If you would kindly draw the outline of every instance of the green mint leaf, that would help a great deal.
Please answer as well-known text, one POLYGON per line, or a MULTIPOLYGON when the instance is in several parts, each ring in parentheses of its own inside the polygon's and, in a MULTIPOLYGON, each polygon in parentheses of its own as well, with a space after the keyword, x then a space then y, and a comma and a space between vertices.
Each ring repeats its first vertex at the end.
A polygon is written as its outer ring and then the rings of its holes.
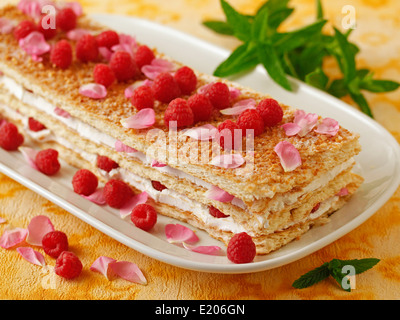
POLYGON ((256 41, 263 42, 267 40, 274 32, 275 31, 271 29, 269 25, 269 11, 268 7, 265 7, 260 10, 259 10, 254 18, 251 35, 253 40, 256 41))
POLYGON ((257 13, 264 9, 264 8, 268 8, 269 12, 273 13, 274 12, 287 8, 288 4, 290 0, 268 0, 270 1, 266 1, 263 5, 261 5, 257 11, 257 13))
POLYGON ((349 93, 351 97, 357 104, 360 108, 362 112, 363 112, 372 118, 373 118, 373 115, 368 103, 364 96, 360 91, 356 92, 351 90, 349 93))
POLYGON ((361 80, 359 84, 359 88, 362 89, 366 90, 371 92, 378 93, 393 91, 399 88, 400 84, 394 81, 388 80, 381 80, 368 79, 364 80, 361 80))
POLYGON ((232 52, 230 56, 215 69, 214 75, 220 77, 225 77, 241 72, 247 71, 255 67, 259 63, 256 46, 250 42, 239 46, 232 52))
POLYGON ((317 20, 323 19, 324 13, 323 14, 323 9, 322 5, 321 0, 316 0, 317 16, 316 15, 317 20))
POLYGON ((349 92, 345 83, 343 79, 336 79, 332 81, 328 87, 327 92, 334 96, 338 98, 341 98, 347 95, 349 92))
POLYGON ((239 13, 229 4, 224 0, 220 0, 221 6, 225 14, 228 23, 233 30, 234 35, 240 40, 245 41, 250 40, 251 32, 251 24, 248 17, 239 13))
POLYGON ((356 69, 355 54, 350 45, 347 39, 339 30, 335 28, 335 33, 334 37, 336 41, 337 46, 337 50, 334 54, 341 69, 343 73, 345 82, 348 83, 355 78, 357 74, 356 69))
POLYGON ((234 33, 233 29, 232 28, 227 22, 214 20, 207 20, 209 21, 204 21, 202 24, 213 31, 220 34, 224 35, 228 35, 232 36, 234 33))
POLYGON ((340 267, 342 268, 347 265, 352 265, 355 269, 355 273, 358 274, 362 273, 370 269, 376 265, 380 260, 381 259, 373 258, 367 258, 363 259, 344 260, 340 260, 340 267))
POLYGON ((321 68, 317 68, 316 70, 310 73, 305 76, 305 82, 313 86, 322 90, 325 90, 328 83, 329 79, 326 75, 321 68))
POLYGON ((292 8, 285 8, 271 13, 269 17, 269 25, 271 28, 276 30, 281 24, 284 20, 285 20, 293 13, 294 9, 292 8))
POLYGON ((323 265, 312 270, 301 276, 301 277, 294 281, 292 285, 294 288, 301 289, 309 287, 327 278, 330 274, 328 267, 329 263, 324 263, 323 265))

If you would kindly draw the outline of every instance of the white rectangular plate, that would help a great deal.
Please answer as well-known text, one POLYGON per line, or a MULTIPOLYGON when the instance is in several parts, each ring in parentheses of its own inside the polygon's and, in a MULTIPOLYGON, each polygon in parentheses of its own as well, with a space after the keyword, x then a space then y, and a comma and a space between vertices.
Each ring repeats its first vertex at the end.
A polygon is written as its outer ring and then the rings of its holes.
MULTIPOLYGON (((58 205, 104 233, 126 245, 144 254, 169 264, 192 270, 221 273, 245 273, 265 270, 284 265, 306 256, 331 243, 357 227, 378 210, 392 195, 400 183, 400 151, 397 141, 378 123, 341 101, 325 93, 296 80, 292 80, 296 91, 290 93, 277 85, 269 78, 262 66, 250 73, 231 80, 261 92, 266 93, 286 104, 338 120, 342 126, 361 135, 362 152, 357 157, 357 166, 355 170, 366 180, 349 203, 331 217, 331 222, 325 225, 313 228, 301 238, 268 255, 256 257, 252 263, 244 264, 234 264, 227 260, 225 246, 202 231, 196 231, 200 239, 200 245, 218 245, 224 248, 222 255, 214 256, 192 252, 166 241, 164 231, 165 224, 179 222, 160 215, 157 224, 152 232, 145 232, 135 227, 128 219, 121 219, 116 211, 107 207, 100 207, 74 193, 70 182, 76 169, 63 163, 62 174, 50 178, 30 168, 24 161, 19 152, 6 152, 0 148, 0 171, 58 205)), ((171 57, 199 71, 211 74, 217 65, 229 55, 228 51, 173 29, 147 21, 135 18, 106 15, 94 15, 95 20, 119 31, 136 36, 137 40, 157 49, 171 57)))

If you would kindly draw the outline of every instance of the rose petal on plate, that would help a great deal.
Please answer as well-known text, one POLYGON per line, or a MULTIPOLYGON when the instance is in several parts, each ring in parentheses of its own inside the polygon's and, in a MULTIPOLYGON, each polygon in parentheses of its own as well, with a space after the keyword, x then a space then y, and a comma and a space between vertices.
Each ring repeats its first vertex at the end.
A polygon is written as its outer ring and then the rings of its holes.
POLYGON ((234 104, 231 108, 227 108, 219 111, 225 115, 239 115, 244 111, 248 109, 256 109, 256 102, 255 100, 250 98, 251 99, 245 99, 241 100, 234 104))
POLYGON ((119 34, 119 44, 112 46, 111 49, 113 52, 122 51, 128 52, 131 56, 133 59, 134 57, 134 52, 137 45, 136 39, 133 37, 129 35, 125 34, 119 34))
POLYGON ((81 196, 88 200, 89 200, 94 203, 100 205, 105 205, 106 203, 106 201, 104 195, 104 188, 98 188, 95 192, 88 196, 82 195, 81 196))
POLYGON ((19 40, 19 45, 27 54, 31 55, 34 60, 36 60, 40 61, 40 60, 39 56, 50 51, 51 47, 46 41, 43 34, 37 31, 33 31, 24 38, 23 38, 19 40))
POLYGON ((71 118, 71 115, 66 111, 58 107, 57 106, 54 110, 54 113, 59 116, 66 118, 66 119, 71 118))
POLYGON ((230 98, 231 100, 235 100, 237 98, 241 95, 241 90, 236 88, 230 87, 229 86, 230 98))
POLYGON ((167 224, 165 227, 165 232, 167 240, 170 243, 180 243, 184 242, 190 244, 192 244, 198 242, 199 240, 198 236, 196 235, 194 231, 180 224, 167 224))
POLYGON ((340 127, 338 122, 335 120, 331 118, 324 118, 321 124, 319 124, 317 128, 314 131, 318 133, 327 135, 334 136, 338 133, 340 127))
POLYGON ((183 247, 188 250, 199 253, 210 255, 217 255, 221 252, 221 248, 218 246, 192 246, 184 242, 182 243, 183 247))
POLYGON ((155 113, 154 109, 150 108, 144 108, 138 112, 134 115, 128 118, 121 121, 121 123, 125 128, 138 129, 144 129, 152 126, 155 122, 155 113))
POLYGON ((26 242, 32 245, 41 246, 42 246, 42 239, 44 235, 55 230, 53 225, 48 217, 43 215, 39 215, 32 218, 27 228, 28 234, 26 238, 26 242))
POLYGON ((115 150, 118 152, 133 153, 138 152, 137 150, 128 146, 121 142, 122 141, 117 140, 115 143, 115 150))
POLYGON ((151 87, 153 82, 154 81, 148 80, 150 79, 146 79, 142 81, 138 81, 131 85, 126 88, 124 92, 126 98, 129 99, 133 96, 133 94, 136 88, 143 86, 147 86, 151 87))
POLYGON ((144 65, 141 69, 142 73, 148 78, 152 80, 154 80, 160 73, 171 72, 173 71, 174 67, 174 66, 171 62, 164 59, 163 59, 156 58, 152 60, 151 64, 147 65, 144 65))
POLYGON ((79 93, 84 96, 94 99, 101 99, 106 97, 107 95, 107 90, 104 85, 99 84, 95 83, 92 83, 81 86, 79 89, 79 93))
POLYGON ((18 247, 16 250, 24 259, 33 264, 40 266, 46 266, 46 263, 44 257, 41 253, 36 251, 30 247, 18 247))
POLYGON ((83 10, 81 5, 80 3, 76 1, 71 1, 73 2, 66 2, 64 7, 67 8, 71 8, 73 10, 77 17, 81 16, 83 14, 83 10))
POLYGON ((28 147, 18 147, 19 151, 21 152, 23 156, 26 161, 33 169, 38 170, 38 168, 35 161, 36 156, 38 152, 38 151, 28 147))
POLYGON ((209 190, 206 191, 205 196, 210 199, 225 203, 227 202, 231 202, 235 197, 232 195, 216 186, 212 186, 209 190))
POLYGON ((119 209, 119 213, 122 219, 123 218, 124 218, 131 214, 133 208, 140 204, 146 203, 148 199, 148 195, 145 191, 132 197, 123 207, 119 209))
POLYGON ((70 40, 77 41, 83 36, 91 33, 89 30, 80 28, 75 28, 77 29, 73 29, 67 32, 66 37, 70 40))
POLYGON ((205 94, 210 87, 211 87, 214 82, 210 83, 209 83, 202 86, 198 88, 197 93, 201 94, 205 94))
POLYGON ((102 274, 108 279, 109 279, 108 275, 109 265, 110 263, 118 261, 114 259, 109 257, 104 256, 100 256, 100 257, 96 259, 90 267, 90 270, 96 272, 98 272, 102 274))
POLYGON ((286 141, 281 141, 275 146, 274 150, 277 154, 280 160, 282 166, 285 172, 289 172, 294 170, 302 164, 302 161, 300 155, 298 151, 290 142, 286 141))
POLYGON ((223 154, 215 157, 211 160, 210 164, 215 166, 220 167, 231 169, 239 167, 245 163, 245 160, 242 155, 238 154, 223 154))
POLYGON ((163 163, 162 163, 157 160, 153 159, 155 160, 152 160, 151 165, 151 167, 164 167, 168 165, 163 163))
POLYGON ((348 189, 344 187, 345 188, 343 188, 335 195, 338 196, 345 196, 349 194, 349 193, 348 189))
POLYGON ((147 283, 147 281, 145 277, 142 272, 137 265, 131 262, 127 261, 115 261, 109 263, 109 267, 115 274, 124 279, 128 281, 144 285, 148 284, 147 283))
POLYGON ((302 128, 298 125, 295 123, 286 123, 281 126, 285 131, 285 134, 288 136, 293 136, 297 134, 301 131, 302 128))
POLYGON ((0 17, 0 34, 10 34, 13 30, 15 26, 14 22, 11 20, 4 18, 0 17))
POLYGON ((9 230, 4 230, 4 232, 0 239, 0 246, 3 248, 8 249, 22 242, 26 239, 28 233, 28 229, 18 228, 19 227, 9 230))
POLYGON ((99 52, 101 56, 102 56, 104 60, 108 62, 110 61, 113 54, 113 53, 109 48, 102 46, 103 47, 99 47, 99 52))
POLYGON ((24 0, 20 0, 17 6, 17 8, 25 14, 29 16, 34 19, 38 19, 41 15, 42 6, 48 2, 49 1, 43 2, 45 1, 38 2, 40 1, 24 0))
POLYGON ((294 120, 293 122, 298 125, 301 129, 298 134, 301 138, 302 137, 309 133, 316 125, 318 121, 318 115, 313 113, 307 113, 303 110, 296 110, 294 116, 295 114, 294 120))
POLYGON ((207 140, 214 139, 218 133, 218 129, 212 125, 210 124, 206 124, 201 126, 193 128, 188 129, 183 132, 183 134, 192 138, 196 140, 206 141, 207 140))

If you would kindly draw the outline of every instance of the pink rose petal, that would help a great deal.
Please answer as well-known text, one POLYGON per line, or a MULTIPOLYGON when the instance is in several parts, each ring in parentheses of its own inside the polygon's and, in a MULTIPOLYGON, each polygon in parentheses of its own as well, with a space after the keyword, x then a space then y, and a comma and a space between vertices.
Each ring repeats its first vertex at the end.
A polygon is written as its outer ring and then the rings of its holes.
POLYGON ((214 139, 218 133, 218 129, 212 125, 210 124, 206 124, 204 125, 186 130, 183 134, 192 138, 192 139, 205 141, 207 140, 214 139))
POLYGON ((224 154, 214 157, 209 164, 219 167, 231 169, 239 167, 245 163, 245 161, 242 155, 238 154, 224 154))
POLYGON ((45 1, 31 0, 20 0, 17 6, 17 8, 25 14, 29 16, 34 19, 38 19, 41 15, 42 14, 41 10, 43 5, 48 4, 49 1, 43 2, 45 1))
POLYGON ((148 195, 145 191, 141 193, 132 197, 123 207, 119 209, 119 213, 122 219, 123 218, 124 218, 131 214, 133 208, 140 204, 146 203, 148 199, 148 195))
POLYGON ((15 246, 16 245, 22 243, 26 238, 28 233, 28 229, 17 228, 15 228, 11 230, 5 230, 3 234, 0 239, 0 246, 3 248, 8 249, 15 246))
POLYGON ((111 60, 113 53, 109 48, 105 47, 99 47, 99 51, 100 55, 104 58, 105 61, 109 62, 111 60))
POLYGON ((214 82, 210 83, 209 83, 202 86, 198 88, 197 93, 201 94, 205 94, 207 91, 211 86, 214 82))
POLYGON ((54 113, 59 116, 66 118, 66 119, 71 118, 71 115, 66 111, 58 107, 57 106, 54 110, 54 113))
POLYGON ((348 189, 344 187, 345 188, 343 188, 335 195, 338 196, 339 196, 339 197, 348 195, 349 193, 348 189))
POLYGON ((138 152, 137 150, 128 146, 121 142, 122 141, 117 140, 115 143, 115 149, 117 152, 132 153, 138 152))
POLYGON ((294 116, 295 114, 294 120, 293 122, 298 125, 301 129, 298 134, 301 138, 307 134, 314 128, 318 121, 318 116, 317 114, 309 113, 304 112, 306 111, 300 110, 296 110, 294 116))
POLYGON ((36 156, 38 152, 38 151, 31 148, 25 147, 18 147, 19 151, 21 152, 23 156, 26 161, 33 169, 38 170, 38 168, 35 161, 36 156))
POLYGON ((48 217, 43 215, 40 215, 33 217, 30 222, 27 229, 28 233, 26 240, 26 242, 32 245, 41 246, 42 246, 42 239, 44 235, 55 230, 53 225, 48 217))
POLYGON ((33 31, 28 35, 24 38, 19 40, 19 45, 27 54, 31 55, 33 60, 37 61, 41 61, 42 59, 40 57, 41 55, 50 51, 51 47, 45 40, 44 35, 41 33, 37 31, 33 31))
POLYGON ((335 120, 330 118, 326 118, 324 119, 323 119, 322 123, 318 125, 318 126, 314 131, 321 134, 327 134, 325 135, 335 136, 338 132, 340 127, 338 122, 335 120))
POLYGON ((297 134, 301 131, 301 127, 295 123, 286 123, 281 126, 285 131, 285 134, 288 136, 293 136, 297 134))
POLYGON ((146 108, 141 110, 137 113, 129 118, 126 119, 121 121, 121 123, 125 128, 140 129, 144 129, 153 126, 155 122, 155 113, 154 109, 150 108, 146 108))
POLYGON ((137 265, 131 262, 127 261, 113 261, 115 262, 110 262, 108 265, 111 270, 117 275, 122 278, 128 281, 144 285, 148 283, 145 277, 142 272, 137 265))
POLYGON ((89 200, 94 203, 100 205, 105 205, 106 203, 106 201, 104 195, 104 188, 98 188, 95 192, 88 196, 82 195, 81 196, 88 200, 89 200))
POLYGON ((143 86, 147 86, 151 87, 153 82, 152 80, 146 79, 147 80, 139 81, 138 81, 126 88, 124 92, 126 98, 129 99, 132 97, 134 92, 136 88, 143 86))
POLYGON ((163 59, 159 59, 157 58, 152 60, 151 64, 143 66, 141 69, 142 73, 147 77, 152 80, 153 80, 161 73, 168 72, 172 72, 174 69, 174 64, 169 61, 163 59))
POLYGON ((285 172, 289 172, 294 170, 302 164, 302 161, 300 155, 298 151, 290 142, 286 141, 281 141, 275 146, 274 150, 277 154, 280 160, 282 166, 285 172))
POLYGON ((227 108, 219 111, 225 115, 239 115, 244 111, 248 109, 256 109, 256 102, 255 100, 250 98, 251 99, 247 99, 241 100, 234 104, 231 108, 227 108))
POLYGON ((113 46, 111 49, 113 52, 122 51, 128 52, 132 57, 133 59, 135 49, 137 46, 136 39, 133 37, 129 35, 125 34, 120 34, 119 37, 119 44, 113 46))
POLYGON ((82 7, 79 2, 75 1, 71 2, 69 2, 65 3, 64 8, 71 8, 78 17, 82 15, 83 14, 83 10, 82 7))
POLYGON ((110 263, 118 261, 114 259, 109 257, 104 256, 100 256, 99 258, 94 261, 90 268, 91 271, 98 272, 102 274, 108 279, 109 279, 108 275, 109 265, 110 263))
POLYGON ((235 100, 237 98, 241 95, 241 90, 237 89, 238 88, 229 87, 230 94, 230 98, 231 100, 235 100))
POLYGON ((190 244, 191 244, 195 243, 199 241, 199 239, 195 232, 188 228, 180 224, 167 224, 165 227, 165 232, 167 240, 170 243, 180 243, 184 242, 190 244))
POLYGON ((13 30, 15 26, 14 22, 8 19, 0 17, 0 34, 10 34, 13 30))
POLYGON ((43 255, 40 253, 34 250, 30 247, 20 247, 15 250, 24 258, 24 259, 33 264, 40 266, 46 266, 46 263, 43 255))
POLYGON ((94 99, 101 99, 106 97, 107 95, 107 90, 104 85, 99 84, 95 83, 92 83, 81 86, 79 89, 79 93, 84 96, 94 99))
POLYGON ((162 163, 154 159, 153 161, 152 159, 151 167, 164 167, 168 165, 163 163, 162 163))
POLYGON ((69 40, 77 41, 83 36, 91 33, 89 30, 85 29, 84 29, 79 28, 75 29, 68 31, 66 35, 69 40))
POLYGON ((227 202, 231 202, 235 197, 232 195, 216 186, 212 186, 209 190, 206 191, 205 196, 210 199, 225 203, 227 202))
POLYGON ((221 248, 217 246, 192 246, 183 242, 183 247, 188 250, 199 253, 210 255, 217 255, 221 252, 221 248))

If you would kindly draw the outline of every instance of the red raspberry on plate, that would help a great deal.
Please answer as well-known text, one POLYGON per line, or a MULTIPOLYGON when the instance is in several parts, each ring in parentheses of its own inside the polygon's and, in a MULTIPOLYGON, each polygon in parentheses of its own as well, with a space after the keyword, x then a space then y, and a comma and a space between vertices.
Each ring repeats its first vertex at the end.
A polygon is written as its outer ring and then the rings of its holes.
POLYGON ((157 220, 157 213, 156 211, 151 205, 147 204, 138 204, 140 205, 135 206, 131 213, 131 220, 135 225, 137 227, 143 230, 147 231, 151 229, 156 224, 157 220))
POLYGON ((174 99, 180 96, 181 92, 179 86, 176 82, 172 75, 166 72, 165 73, 161 73, 154 79, 152 87, 154 93, 155 99, 160 101, 164 103, 169 103, 174 99))
POLYGON ((110 49, 115 45, 119 44, 119 42, 120 42, 118 33, 112 30, 108 30, 101 32, 96 38, 98 45, 98 47, 105 47, 109 49, 110 49))
POLYGON ((104 64, 96 64, 93 71, 93 76, 95 83, 97 83, 105 86, 106 88, 112 85, 116 79, 115 75, 111 68, 108 65, 104 64))
POLYGON ((120 180, 115 179, 111 179, 105 184, 104 189, 104 196, 107 204, 111 207, 119 209, 133 196, 133 192, 129 185, 124 182, 120 180))
POLYGON ((28 125, 30 130, 36 132, 42 131, 43 130, 47 128, 41 123, 32 117, 29 117, 28 121, 28 125))
POLYGON ((52 28, 49 22, 50 22, 50 16, 46 16, 48 15, 42 17, 38 24, 38 31, 41 32, 46 40, 49 40, 53 38, 57 35, 57 30, 56 28, 52 28))
POLYGON ((76 44, 76 55, 79 60, 83 62, 96 61, 98 57, 99 53, 98 46, 96 39, 93 35, 89 34, 85 34, 80 38, 76 44))
POLYGON ((46 254, 47 254, 55 258, 57 258, 63 251, 67 251, 68 249, 69 244, 68 243, 68 239, 65 233, 60 231, 53 231, 44 235, 42 239, 42 246, 46 254))
POLYGON ((40 172, 50 176, 56 174, 60 169, 60 164, 58 160, 58 151, 55 150, 50 148, 51 149, 47 149, 39 151, 36 156, 35 161, 36 164, 40 172))
POLYGON ((212 206, 211 207, 210 205, 209 210, 210 215, 211 215, 216 218, 225 218, 230 216, 228 215, 226 215, 216 208, 212 206))
POLYGON ((235 142, 235 138, 241 138, 242 136, 242 131, 238 124, 233 121, 228 119, 223 122, 219 124, 217 128, 219 132, 218 138, 218 142, 223 149, 225 149, 229 150, 236 149, 235 147, 240 147, 236 145, 241 141, 236 141, 236 144, 235 142))
POLYGON ((75 193, 82 195, 88 196, 95 192, 98 186, 98 177, 89 170, 85 169, 79 169, 74 175, 72 179, 72 185, 75 193))
POLYGON ((228 86, 224 83, 220 82, 216 82, 211 85, 207 90, 205 94, 210 100, 212 104, 215 108, 220 110, 223 109, 228 108, 230 105, 230 92, 228 86))
POLYGON ((73 53, 72 48, 68 41, 66 40, 60 40, 60 41, 56 43, 52 50, 50 54, 50 60, 53 64, 62 69, 66 69, 71 65, 73 58, 73 53))
POLYGON ((213 110, 213 106, 210 101, 205 95, 201 94, 194 94, 188 98, 187 102, 193 113, 195 122, 202 121, 207 121, 211 118, 213 110))
POLYGON ((164 114, 164 122, 167 127, 169 127, 171 121, 176 121, 177 128, 189 126, 193 124, 194 120, 193 113, 191 109, 188 105, 187 101, 181 98, 176 98, 170 102, 164 114))
POLYGON ((130 101, 131 101, 132 105, 138 110, 140 110, 146 108, 153 108, 155 100, 153 91, 151 87, 143 85, 144 86, 137 87, 134 91, 130 101))
POLYGON ((23 135, 19 133, 18 128, 12 123, 6 122, 0 126, 0 147, 8 151, 13 151, 18 149, 18 147, 22 145, 24 141, 24 139, 23 135))
POLYGON ((114 73, 118 81, 126 81, 134 78, 139 72, 136 64, 129 53, 124 51, 116 51, 112 56, 110 62, 110 66, 114 73))
POLYGON ((137 49, 135 53, 135 57, 134 57, 136 64, 140 70, 144 65, 149 65, 155 57, 154 53, 148 46, 144 45, 140 45, 137 49))
POLYGON ((238 264, 243 263, 248 263, 253 261, 256 255, 256 248, 255 244, 250 236, 244 232, 240 232, 242 233, 235 234, 230 240, 228 244, 227 251, 227 256, 229 260, 233 262, 238 264))
POLYGON ((119 167, 118 163, 117 163, 111 159, 105 156, 100 156, 100 154, 97 158, 97 167, 107 172, 110 172, 111 170, 119 167))
POLYGON ((186 66, 183 66, 176 71, 174 75, 174 78, 178 85, 182 93, 188 95, 196 89, 197 81, 197 77, 192 69, 186 66))
POLYGON ((56 274, 67 279, 71 279, 75 278, 79 276, 81 272, 83 267, 81 262, 77 256, 73 253, 68 251, 63 251, 59 256, 56 261, 55 265, 54 270, 56 274))
POLYGON ((77 22, 77 17, 74 11, 70 8, 64 8, 59 11, 56 16, 56 28, 60 28, 61 30, 66 32, 76 28, 77 22))
POLYGON ((247 109, 240 114, 237 121, 237 125, 243 130, 243 135, 246 135, 246 130, 254 130, 254 136, 258 136, 264 132, 265 126, 263 120, 263 119, 259 113, 254 109, 247 109))
POLYGON ((264 99, 257 105, 256 109, 259 113, 263 119, 264 123, 265 126, 270 127, 277 125, 278 123, 282 121, 283 115, 283 111, 281 107, 277 101, 273 99, 264 99))
POLYGON ((152 187, 158 191, 160 191, 160 192, 165 189, 167 189, 167 187, 162 184, 158 181, 151 181, 152 185, 152 187))
POLYGON ((31 32, 36 31, 37 31, 37 27, 35 23, 29 20, 23 20, 25 21, 21 21, 15 28, 13 32, 15 38, 18 40, 22 39, 29 35, 31 32))

